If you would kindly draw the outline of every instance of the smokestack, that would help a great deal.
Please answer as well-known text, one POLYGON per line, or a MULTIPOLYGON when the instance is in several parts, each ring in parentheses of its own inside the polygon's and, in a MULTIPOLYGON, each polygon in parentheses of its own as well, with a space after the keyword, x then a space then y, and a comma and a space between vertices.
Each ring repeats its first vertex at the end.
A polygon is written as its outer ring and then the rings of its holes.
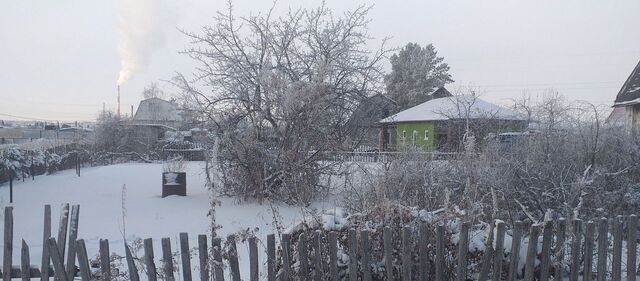
POLYGON ((131 105, 131 113, 130 117, 133 118, 134 111, 133 110, 133 105, 131 105))
POLYGON ((119 117, 121 116, 120 111, 120 85, 118 85, 117 88, 117 116, 119 117))

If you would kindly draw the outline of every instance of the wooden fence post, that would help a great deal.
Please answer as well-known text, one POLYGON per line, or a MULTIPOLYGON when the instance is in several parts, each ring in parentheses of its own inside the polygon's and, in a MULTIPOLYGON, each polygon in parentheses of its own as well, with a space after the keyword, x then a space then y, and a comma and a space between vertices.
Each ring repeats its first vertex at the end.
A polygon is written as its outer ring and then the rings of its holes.
POLYGON ((173 264, 173 254, 171 249, 171 245, 170 238, 162 238, 161 240, 162 254, 163 252, 162 266, 163 274, 168 281, 174 281, 175 279, 173 272, 174 267, 173 264))
POLYGON ((110 281, 111 279, 110 262, 109 243, 108 239, 100 239, 99 243, 100 247, 99 251, 100 257, 100 262, 101 276, 102 276, 101 280, 106 281, 110 281))
POLYGON ((200 277, 201 281, 208 281, 209 279, 209 268, 208 253, 207 236, 205 235, 198 235, 198 243, 199 257, 200 277))
POLYGON ((580 263, 582 255, 581 251, 582 247, 582 242, 581 244, 582 236, 582 222, 579 218, 574 220, 573 235, 571 251, 571 256, 572 260, 570 268, 570 281, 577 281, 579 276, 580 267, 580 263))
POLYGON ((324 272, 322 254, 323 251, 322 246, 322 232, 318 230, 315 233, 314 239, 313 241, 313 245, 315 249, 314 262, 314 274, 315 272, 314 279, 316 281, 322 281, 324 277, 324 272))
POLYGON ((58 248, 60 251, 60 255, 63 260, 64 260, 65 254, 65 250, 67 234, 67 230, 69 214, 69 204, 65 203, 62 207, 60 215, 60 219, 59 223, 57 240, 58 244, 58 248))
POLYGON ((412 281, 412 248, 413 246, 411 240, 411 228, 405 225, 402 229, 402 279, 406 281, 412 281))
MULTIPOLYGON (((249 237, 248 240, 249 245, 250 265, 250 281, 258 281, 259 275, 259 266, 258 251, 256 237, 249 237)), ((203 279, 203 281, 208 281, 205 279, 203 279)), ((306 254, 306 249, 304 249, 304 250, 306 254)), ((307 280, 305 279, 300 279, 303 280, 307 280)))
POLYGON ((627 246, 627 281, 636 281, 637 267, 636 269, 637 253, 637 235, 638 219, 637 215, 633 214, 628 217, 628 221, 627 246))
POLYGON ((566 221, 563 217, 557 221, 556 236, 556 243, 554 251, 556 256, 555 266, 555 270, 554 281, 563 281, 564 269, 565 242, 566 226, 566 221))
POLYGON ((191 265, 190 260, 190 251, 188 237, 188 233, 182 232, 179 235, 180 243, 180 247, 182 266, 182 272, 183 280, 186 281, 192 281, 191 265))
POLYGON ((157 271, 156 266, 154 260, 153 241, 152 238, 147 238, 143 240, 144 254, 144 262, 146 267, 147 277, 149 281, 156 281, 157 279, 157 271))
POLYGON ((77 239, 78 233, 79 219, 80 205, 73 205, 72 207, 70 219, 69 240, 68 246, 67 261, 66 268, 68 276, 75 276, 76 247, 75 249, 76 244, 75 242, 77 239))
POLYGON ((362 274, 363 278, 361 279, 364 281, 372 281, 370 264, 369 245, 369 234, 367 230, 361 230, 360 234, 361 238, 361 252, 362 274))
POLYGON ((44 207, 44 214, 43 237, 42 251, 41 264, 40 268, 41 274, 40 281, 48 281, 50 274, 50 261, 48 244, 48 240, 51 236, 51 206, 47 204, 44 207))
POLYGON ((4 211, 4 240, 3 263, 3 268, 2 272, 3 276, 3 281, 11 281, 11 269, 12 265, 13 245, 13 207, 7 206, 4 211))
POLYGON ((337 235, 334 231, 330 231, 332 232, 329 232, 328 240, 329 248, 328 247, 329 253, 329 265, 331 280, 336 281, 338 281, 338 276, 337 255, 337 235))
MULTIPOLYGON (((358 253, 357 233, 355 229, 351 228, 348 232, 349 254, 349 281, 358 281, 358 257, 357 253, 358 253)), ((389 269, 384 269, 387 270, 389 269)))
POLYGON ((276 261, 276 256, 275 235, 270 233, 267 237, 267 273, 268 281, 275 281, 276 279, 275 265, 276 261))
POLYGON ((61 253, 55 238, 51 237, 48 242, 50 251, 50 255, 52 263, 54 267, 55 276, 57 280, 69 281, 68 275, 66 273, 65 268, 63 263, 63 259, 60 253, 61 253))
POLYGON ((92 279, 89 263, 88 256, 85 243, 84 240, 80 239, 76 241, 75 242, 76 246, 77 258, 79 266, 81 279, 84 281, 91 281, 92 279))
POLYGON ((227 242, 229 246, 229 263, 231 275, 231 279, 234 281, 239 281, 241 280, 240 273, 237 248, 235 235, 232 234, 227 237, 227 242))
POLYGON ((608 242, 608 220, 605 218, 601 218, 598 225, 598 236, 597 241, 598 245, 597 262, 597 281, 606 281, 607 270, 608 242))
POLYGON ((621 281, 621 270, 622 250, 622 238, 623 226, 621 221, 622 217, 618 215, 613 221, 613 249, 612 272, 612 281, 621 281))
POLYGON ((222 254, 221 242, 221 238, 215 237, 212 240, 213 253, 214 263, 214 272, 215 280, 218 281, 224 281, 223 267, 222 254))
POLYGON ((461 225, 459 236, 458 250, 457 261, 456 280, 461 281, 466 280, 467 268, 468 241, 469 241, 469 224, 470 223, 466 222, 461 225))
POLYGON ((583 280, 592 280, 593 254, 594 245, 595 223, 592 221, 588 221, 586 225, 585 231, 585 235, 583 259, 584 266, 583 269, 583 280))
POLYGON ((420 225, 419 242, 419 257, 420 267, 419 271, 420 277, 419 275, 419 280, 424 281, 428 280, 429 272, 429 266, 428 247, 429 241, 427 225, 423 223, 420 225))
POLYGON ((385 226, 383 229, 383 246, 385 265, 385 271, 387 280, 394 280, 393 267, 393 255, 392 236, 393 236, 391 227, 385 226))
POLYGON ((543 239, 541 255, 540 276, 540 281, 549 281, 549 273, 551 258, 551 249, 553 237, 553 221, 546 221, 544 225, 543 234, 543 239))
POLYGON ((512 281, 516 280, 518 273, 517 271, 518 267, 520 249, 521 243, 521 239, 523 227, 523 221, 516 221, 514 226, 512 239, 511 258, 509 268, 508 281, 512 281))
POLYGON ((444 270, 445 248, 444 242, 445 230, 444 225, 438 225, 436 229, 436 251, 435 266, 435 270, 436 280, 445 280, 444 274, 444 270))
POLYGON ((22 239, 21 256, 21 274, 20 274, 23 281, 28 281, 31 279, 30 270, 30 265, 29 248, 24 239, 22 239))
MULTIPOLYGON (((137 268, 133 259, 130 248, 126 242, 125 240, 125 255, 128 267, 129 279, 132 281, 139 281, 139 275, 137 269, 137 268)), ((57 273, 57 269, 56 267, 56 271, 57 273)))
POLYGON ((285 281, 290 281, 291 279, 291 263, 290 256, 291 250, 290 245, 291 238, 290 234, 286 233, 285 233, 281 235, 282 255, 282 260, 283 274, 282 279, 285 281))
POLYGON ((540 225, 532 225, 530 229, 529 240, 528 244, 526 257, 525 262, 525 281, 534 281, 535 262, 537 255, 537 249, 538 239, 540 231, 540 225))

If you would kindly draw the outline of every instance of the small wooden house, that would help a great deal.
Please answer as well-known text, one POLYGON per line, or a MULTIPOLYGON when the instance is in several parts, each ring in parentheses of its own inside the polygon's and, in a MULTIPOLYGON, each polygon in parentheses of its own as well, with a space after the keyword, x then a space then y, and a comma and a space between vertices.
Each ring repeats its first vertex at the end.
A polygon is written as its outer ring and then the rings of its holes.
POLYGON ((611 124, 619 124, 627 129, 632 134, 640 134, 640 61, 636 66, 621 88, 616 97, 614 104, 614 109, 609 117, 608 116, 607 122, 611 124))
POLYGON ((380 147, 385 150, 402 150, 408 148, 414 148, 425 151, 439 150, 444 151, 454 151, 459 150, 467 126, 479 142, 490 133, 500 133, 526 130, 527 122, 525 118, 510 110, 469 95, 470 96, 453 96, 433 99, 383 119, 379 121, 381 131, 380 136, 380 147))

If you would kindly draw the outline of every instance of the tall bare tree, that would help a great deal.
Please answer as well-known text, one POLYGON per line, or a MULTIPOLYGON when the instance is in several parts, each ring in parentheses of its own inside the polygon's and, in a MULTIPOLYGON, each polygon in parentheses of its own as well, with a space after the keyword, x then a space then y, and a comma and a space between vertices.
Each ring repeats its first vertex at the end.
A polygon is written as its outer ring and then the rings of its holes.
POLYGON ((382 78, 381 63, 387 52, 383 42, 379 50, 369 50, 368 15, 371 7, 363 6, 336 17, 324 4, 316 8, 292 10, 283 16, 275 17, 272 12, 244 17, 235 17, 230 2, 227 11, 217 13, 213 25, 204 27, 200 32, 184 32, 194 43, 184 52, 200 64, 193 79, 178 74, 173 81, 208 118, 219 135, 218 165, 222 174, 221 181, 225 191, 259 199, 276 196, 287 201, 307 202, 320 187, 318 178, 331 170, 330 166, 318 162, 325 151, 342 149, 352 128, 345 123, 359 103, 374 91, 380 89, 382 78))

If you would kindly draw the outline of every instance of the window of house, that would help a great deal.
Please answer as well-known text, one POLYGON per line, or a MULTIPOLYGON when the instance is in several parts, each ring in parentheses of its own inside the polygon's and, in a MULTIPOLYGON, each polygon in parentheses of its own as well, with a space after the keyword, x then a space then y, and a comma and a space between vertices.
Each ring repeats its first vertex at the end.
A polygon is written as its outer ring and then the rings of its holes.
POLYGON ((424 133, 424 140, 429 140, 429 130, 425 130, 424 133))
POLYGON ((404 141, 406 138, 406 130, 403 130, 402 133, 401 137, 404 141))
POLYGON ((418 132, 415 130, 414 129, 412 136, 412 145, 415 146, 417 141, 418 132))

